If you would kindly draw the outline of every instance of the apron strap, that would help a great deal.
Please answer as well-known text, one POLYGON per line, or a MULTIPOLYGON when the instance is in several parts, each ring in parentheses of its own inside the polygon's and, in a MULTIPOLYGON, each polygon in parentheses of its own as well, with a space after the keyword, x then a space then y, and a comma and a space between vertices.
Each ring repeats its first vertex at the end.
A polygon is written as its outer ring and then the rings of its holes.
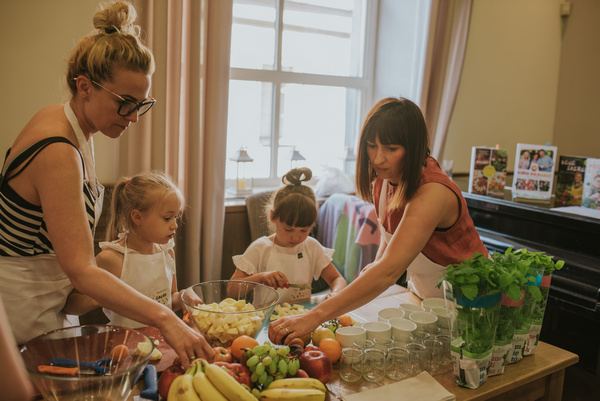
MULTIPOLYGON (((0 176, 0 189, 4 183, 16 177, 25 170, 25 169, 33 160, 38 153, 51 143, 67 143, 75 148, 80 156, 83 166, 83 159, 81 154, 75 145, 66 138, 64 137, 56 136, 54 137, 50 137, 40 140, 24 150, 18 155, 12 159, 5 171, 4 172, 4 167, 6 164, 6 159, 10 152, 10 148, 7 152, 3 168, 3 172, 0 176), (10 177, 5 180, 6 174, 16 169, 24 163, 25 163, 20 169, 20 170, 10 177)), ((83 171, 85 176, 85 166, 83 171)))

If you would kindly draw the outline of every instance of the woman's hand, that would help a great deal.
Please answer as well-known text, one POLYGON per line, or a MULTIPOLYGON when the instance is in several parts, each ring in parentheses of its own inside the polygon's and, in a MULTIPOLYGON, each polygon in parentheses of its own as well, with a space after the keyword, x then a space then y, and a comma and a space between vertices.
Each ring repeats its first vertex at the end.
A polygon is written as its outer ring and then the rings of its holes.
POLYGON ((197 358, 203 358, 212 363, 214 356, 214 352, 212 348, 206 341, 202 335, 187 325, 173 313, 173 319, 167 319, 164 325, 159 328, 167 343, 175 350, 185 370, 187 369, 191 361, 197 358))
POLYGON ((320 323, 313 317, 310 311, 299 315, 281 318, 271 323, 268 330, 269 339, 275 344, 288 344, 295 338, 300 338, 314 331, 318 327, 320 323))
POLYGON ((285 274, 279 271, 271 271, 263 273, 262 281, 262 283, 266 285, 270 286, 276 289, 279 288, 288 288, 289 282, 285 274))

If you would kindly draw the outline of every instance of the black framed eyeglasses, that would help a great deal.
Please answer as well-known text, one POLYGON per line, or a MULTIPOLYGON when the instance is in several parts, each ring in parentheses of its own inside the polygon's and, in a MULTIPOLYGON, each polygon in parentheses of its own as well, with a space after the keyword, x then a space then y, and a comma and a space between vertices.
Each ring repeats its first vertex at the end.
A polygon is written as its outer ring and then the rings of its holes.
POLYGON ((137 111, 138 117, 143 115, 149 111, 156 101, 152 96, 149 100, 144 100, 138 103, 132 100, 125 99, 121 96, 98 83, 93 80, 91 80, 92 83, 116 96, 120 100, 120 104, 119 108, 117 112, 120 116, 127 116, 136 111, 137 111))

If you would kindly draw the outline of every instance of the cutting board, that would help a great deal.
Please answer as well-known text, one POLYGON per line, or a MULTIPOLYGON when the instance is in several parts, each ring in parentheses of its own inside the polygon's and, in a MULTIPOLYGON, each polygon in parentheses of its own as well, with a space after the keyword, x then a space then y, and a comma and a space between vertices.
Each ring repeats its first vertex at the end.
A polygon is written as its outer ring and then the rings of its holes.
POLYGON ((162 359, 155 361, 150 361, 149 364, 155 365, 157 370, 159 374, 173 364, 178 355, 175 352, 166 342, 162 334, 157 327, 147 326, 135 330, 142 332, 152 339, 156 347, 162 354, 162 359))

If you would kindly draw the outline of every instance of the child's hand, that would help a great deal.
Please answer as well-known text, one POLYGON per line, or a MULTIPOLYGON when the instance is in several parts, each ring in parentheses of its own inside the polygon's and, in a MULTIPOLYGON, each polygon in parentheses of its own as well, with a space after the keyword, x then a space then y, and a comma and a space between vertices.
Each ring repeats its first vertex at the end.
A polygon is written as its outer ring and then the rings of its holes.
POLYGON ((263 279, 263 284, 270 286, 276 289, 279 288, 289 288, 289 282, 286 276, 282 272, 278 271, 273 271, 269 272, 265 272, 263 279))

